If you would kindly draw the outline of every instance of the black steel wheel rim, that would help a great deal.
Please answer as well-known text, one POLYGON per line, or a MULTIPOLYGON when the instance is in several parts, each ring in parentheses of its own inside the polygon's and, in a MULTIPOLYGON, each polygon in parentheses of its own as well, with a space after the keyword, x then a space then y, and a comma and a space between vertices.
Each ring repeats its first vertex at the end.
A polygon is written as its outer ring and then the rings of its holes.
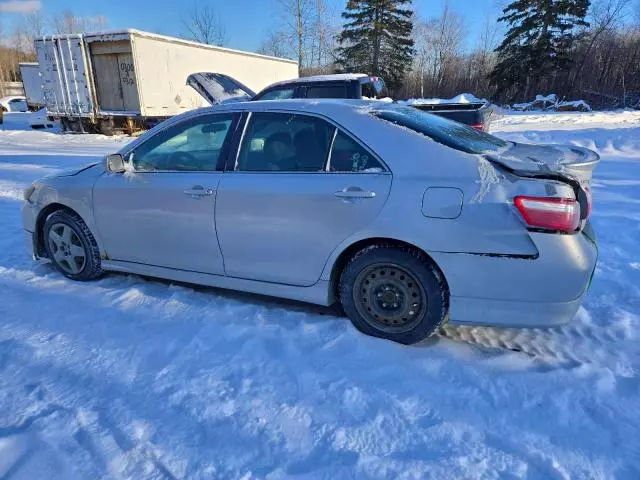
POLYGON ((353 299, 359 314, 370 325, 379 330, 390 333, 401 333, 412 330, 422 319, 427 307, 426 297, 422 287, 413 274, 397 264, 373 264, 362 270, 354 282, 353 299))

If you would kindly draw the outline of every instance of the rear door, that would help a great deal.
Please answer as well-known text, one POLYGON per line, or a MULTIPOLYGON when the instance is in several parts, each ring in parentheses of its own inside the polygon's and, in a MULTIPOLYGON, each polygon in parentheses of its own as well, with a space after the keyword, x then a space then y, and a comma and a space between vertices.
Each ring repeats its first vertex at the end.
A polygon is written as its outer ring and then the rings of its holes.
POLYGON ((317 282, 332 251, 345 239, 368 225, 378 215, 387 198, 391 183, 391 175, 379 159, 352 137, 320 117, 283 112, 260 112, 250 114, 237 157, 220 181, 216 211, 216 227, 225 265, 226 274, 233 277, 308 287, 317 282))
POLYGON ((45 38, 34 40, 37 59, 39 64, 42 78, 42 86, 45 105, 49 113, 56 114, 65 114, 69 109, 66 97, 64 93, 62 70, 58 53, 56 41, 52 38, 45 38))
POLYGON ((135 68, 133 60, 131 43, 130 39, 116 42, 91 42, 90 46, 92 57, 92 63, 100 111, 135 112, 140 112, 140 107, 135 68))
POLYGON ((50 113, 66 115, 80 116, 92 114, 94 109, 90 87, 88 82, 87 63, 84 43, 81 35, 68 35, 58 37, 38 39, 34 43, 36 54, 40 67, 43 95, 47 109, 50 113))

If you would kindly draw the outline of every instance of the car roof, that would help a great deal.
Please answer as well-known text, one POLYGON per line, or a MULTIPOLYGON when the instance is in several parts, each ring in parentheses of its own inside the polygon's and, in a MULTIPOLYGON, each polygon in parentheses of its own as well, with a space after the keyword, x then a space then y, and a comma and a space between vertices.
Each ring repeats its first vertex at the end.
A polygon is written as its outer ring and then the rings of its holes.
POLYGON ((266 100, 236 102, 229 102, 207 107, 198 111, 207 110, 212 113, 224 111, 245 111, 249 112, 260 111, 296 111, 321 114, 329 116, 335 113, 342 112, 349 112, 366 109, 367 110, 392 105, 390 103, 371 100, 349 99, 302 99, 266 100))
POLYGON ((248 101, 230 102, 192 110, 173 117, 155 127, 121 149, 120 153, 128 151, 154 132, 158 128, 167 128, 179 122, 202 115, 229 112, 288 112, 313 114, 323 116, 340 124, 345 122, 352 123, 357 115, 362 115, 378 108, 388 108, 392 106, 399 107, 390 103, 371 100, 345 99, 289 99, 283 100, 248 101))
POLYGON ((26 97, 17 95, 18 96, 13 95, 15 96, 8 96, 2 97, 0 98, 0 102, 5 102, 18 99, 19 100, 26 100, 26 97))
POLYGON ((333 74, 309 76, 276 82, 264 88, 263 91, 271 88, 310 83, 316 83, 354 81, 360 81, 369 79, 368 75, 360 73, 347 73, 343 74, 333 74))

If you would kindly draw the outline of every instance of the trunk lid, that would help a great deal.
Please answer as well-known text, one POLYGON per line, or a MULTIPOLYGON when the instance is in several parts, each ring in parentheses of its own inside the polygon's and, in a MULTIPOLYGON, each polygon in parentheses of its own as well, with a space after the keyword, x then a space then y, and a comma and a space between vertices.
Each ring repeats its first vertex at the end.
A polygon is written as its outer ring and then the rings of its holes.
POLYGON ((186 82, 187 85, 192 87, 212 105, 230 102, 247 101, 254 97, 255 93, 246 86, 229 76, 223 74, 208 72, 201 72, 189 75, 186 82))
POLYGON ((499 152, 486 153, 487 159, 503 166, 517 174, 528 176, 543 176, 558 175, 577 180, 582 185, 590 185, 593 171, 601 159, 597 153, 582 147, 566 145, 534 145, 513 143, 511 147, 499 152))
POLYGON ((486 158, 493 163, 499 164, 519 176, 525 177, 554 179, 566 182, 573 187, 576 197, 581 207, 581 219, 586 219, 590 213, 592 200, 591 188, 592 174, 600 159, 599 155, 595 152, 586 148, 568 145, 534 145, 513 143, 511 146, 498 152, 485 153, 486 158))

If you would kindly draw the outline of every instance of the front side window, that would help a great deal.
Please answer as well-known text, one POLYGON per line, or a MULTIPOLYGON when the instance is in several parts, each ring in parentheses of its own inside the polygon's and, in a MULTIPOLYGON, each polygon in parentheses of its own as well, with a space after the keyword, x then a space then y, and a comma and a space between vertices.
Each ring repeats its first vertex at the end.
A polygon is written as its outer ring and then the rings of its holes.
POLYGON ((332 147, 329 166, 330 171, 339 172, 355 172, 378 173, 384 171, 384 167, 377 158, 373 157, 370 152, 352 138, 341 131, 338 131, 332 147))
POLYGON ((347 97, 345 85, 332 85, 327 86, 313 86, 307 87, 306 94, 307 98, 345 98, 347 97))
POLYGON ((398 126, 412 130, 448 147, 468 153, 479 154, 494 152, 507 148, 510 143, 484 132, 476 130, 466 125, 409 107, 389 107, 372 111, 375 116, 398 126))
POLYGON ((162 171, 216 171, 219 157, 233 121, 233 114, 212 115, 200 116, 180 123, 160 132, 145 142, 134 150, 130 159, 135 170, 143 172, 162 171))
POLYGON ((252 113, 241 144, 236 171, 315 172, 324 170, 334 130, 334 126, 319 118, 311 116, 286 113, 252 113))
POLYGON ((280 89, 276 89, 266 92, 262 95, 256 98, 256 100, 280 100, 289 99, 293 98, 294 94, 294 88, 282 88, 280 89))

